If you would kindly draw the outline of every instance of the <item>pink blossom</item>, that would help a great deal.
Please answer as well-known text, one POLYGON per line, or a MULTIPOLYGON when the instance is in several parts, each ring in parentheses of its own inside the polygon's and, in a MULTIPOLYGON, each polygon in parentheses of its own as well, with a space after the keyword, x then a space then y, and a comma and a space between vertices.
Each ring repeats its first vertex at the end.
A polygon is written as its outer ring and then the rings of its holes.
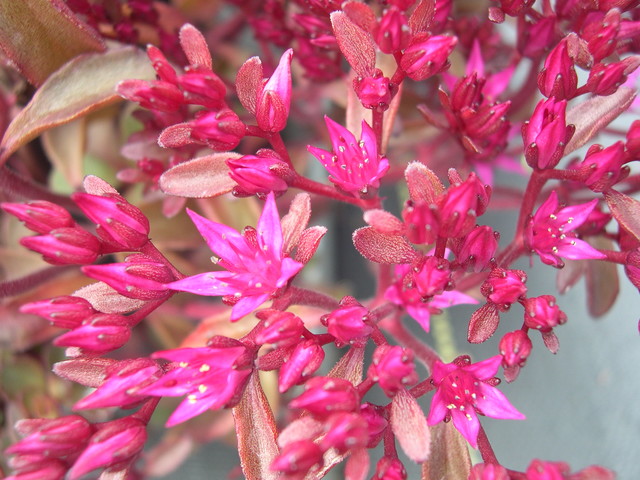
POLYGON ((370 368, 368 373, 370 378, 378 383, 388 397, 393 397, 397 391, 417 382, 418 376, 415 370, 413 351, 398 346, 382 345, 375 350, 370 368))
POLYGON ((264 130, 270 132, 279 132, 285 128, 289 114, 291 99, 292 82, 291 77, 291 63, 294 50, 290 49, 284 52, 276 69, 271 77, 267 80, 257 98, 256 109, 256 119, 259 127, 264 130))
POLYGON ((331 335, 335 337, 336 345, 340 347, 344 345, 363 346, 367 343, 369 336, 374 329, 369 323, 369 311, 355 300, 351 297, 346 297, 341 302, 341 307, 322 317, 321 322, 327 326, 327 330, 331 335))
POLYGON ((75 223, 69 212, 65 209, 51 202, 37 200, 19 204, 17 203, 2 203, 0 206, 4 211, 13 215, 23 222, 27 228, 37 233, 44 234, 48 234, 53 230, 60 228, 73 227, 75 223))
POLYGON ((20 240, 21 245, 42 255, 44 260, 49 263, 55 265, 80 265, 93 263, 99 255, 101 250, 100 243, 97 238, 85 230, 79 227, 66 227, 51 230, 49 234, 25 237, 20 240))
POLYGON ((470 472, 468 480, 509 480, 509 475, 506 469, 500 465, 482 463, 474 465, 470 472))
POLYGON ((20 455, 41 454, 51 457, 60 457, 76 453, 82 450, 94 430, 87 420, 78 415, 71 415, 53 419, 26 419, 19 421, 16 425, 16 430, 27 436, 7 449, 7 453, 20 455))
POLYGON ((164 358, 177 363, 176 367, 154 383, 140 390, 137 394, 159 396, 178 396, 187 395, 186 397, 168 419, 167 426, 172 426, 194 417, 210 409, 228 408, 235 405, 240 399, 246 383, 252 371, 252 356, 241 342, 230 339, 224 339, 224 345, 196 348, 186 348, 155 352, 153 358, 164 358))
POLYGON ((587 203, 560 208, 556 192, 552 191, 548 198, 538 209, 525 228, 525 242, 532 252, 537 253, 545 264, 561 268, 564 264, 560 257, 576 260, 581 259, 597 259, 606 258, 603 254, 584 241, 579 239, 573 231, 582 225, 587 219, 599 200, 595 199, 587 203))
POLYGON ((103 314, 99 313, 91 316, 84 320, 81 325, 66 333, 58 337, 53 343, 58 346, 75 347, 81 348, 85 352, 101 354, 120 348, 129 340, 131 333, 131 329, 125 316, 114 314, 103 314))
POLYGON ((325 356, 323 348, 313 339, 308 339, 297 344, 286 361, 280 369, 278 382, 279 386, 279 390, 282 394, 295 385, 303 382, 319 368, 325 356))
POLYGON ((292 442, 283 447, 279 455, 275 458, 271 464, 270 469, 275 472, 281 472, 287 480, 302 480, 314 465, 322 463, 323 452, 319 446, 311 440, 304 439, 292 442))
POLYGON ((498 306, 503 311, 508 310, 511 305, 523 297, 527 291, 526 283, 527 279, 525 272, 521 270, 494 268, 487 277, 481 288, 481 293, 486 297, 488 301, 498 306))
POLYGON ((398 458, 383 456, 377 463, 375 473, 371 480, 406 480, 407 476, 406 470, 403 464, 398 458))
POLYGON ((226 225, 211 221, 191 211, 188 213, 210 248, 217 256, 216 263, 226 270, 200 274, 167 284, 170 289, 211 296, 226 296, 229 301, 235 302, 231 315, 231 321, 236 321, 254 310, 272 296, 300 271, 303 265, 282 254, 283 243, 282 230, 273 193, 269 193, 256 230, 246 230, 241 234, 226 225))
POLYGON ((430 326, 430 318, 431 314, 440 313, 440 309, 460 304, 474 304, 478 302, 471 297, 455 290, 445 291, 432 297, 426 302, 423 301, 423 297, 416 287, 407 285, 404 279, 411 271, 411 266, 407 264, 402 264, 395 267, 396 280, 392 285, 387 288, 384 295, 386 299, 397 305, 402 306, 411 317, 415 319, 428 333, 430 326))
POLYGON ((548 332, 553 328, 566 322, 567 318, 566 314, 557 305, 555 297, 551 295, 543 295, 538 297, 527 298, 523 303, 525 309, 524 322, 526 326, 533 329, 537 329, 543 332, 548 332))
POLYGON ((284 312, 277 310, 262 310, 256 315, 264 321, 263 328, 256 337, 255 342, 261 345, 267 343, 275 344, 279 347, 294 345, 298 344, 304 329, 303 321, 297 316, 290 312, 284 312))
POLYGON ((324 166, 330 174, 329 179, 338 187, 356 197, 367 193, 370 187, 379 188, 380 180, 389 169, 389 161, 384 157, 379 156, 376 137, 371 127, 363 120, 362 125, 361 140, 358 142, 350 131, 325 116, 325 120, 333 148, 332 152, 311 146, 306 147, 324 166))
POLYGON ((391 91, 390 78, 383 76, 381 70, 377 69, 371 76, 363 77, 356 77, 353 82, 354 91, 365 108, 382 110, 383 111, 387 109, 391 100, 391 91))
POLYGON ((400 66, 411 79, 418 81, 424 80, 447 69, 449 65, 448 58, 457 43, 457 38, 452 36, 440 35, 431 36, 425 32, 414 36, 409 45, 405 50, 401 59, 400 66))
POLYGON ((33 302, 25 304, 20 308, 20 312, 38 315, 48 320, 57 327, 71 329, 78 327, 87 317, 97 313, 89 302, 83 298, 72 296, 59 296, 51 299, 33 302))
POLYGON ((290 402, 290 407, 298 409, 306 409, 318 418, 326 418, 332 414, 339 411, 346 412, 352 412, 356 411, 360 404, 360 398, 358 392, 351 382, 344 379, 328 377, 314 377, 306 382, 305 387, 305 391, 299 396, 290 402))
POLYGON ((568 42, 565 38, 549 53, 545 61, 544 67, 540 72, 537 80, 538 86, 543 95, 550 97, 552 96, 559 100, 573 98, 577 89, 577 76, 573 62, 568 52, 568 42))
POLYGON ((477 449, 477 441, 480 425, 477 414, 486 415, 494 418, 505 419, 525 419, 524 415, 515 409, 504 395, 495 387, 491 383, 500 366, 502 358, 499 354, 483 361, 473 364, 467 356, 459 357, 453 363, 445 364, 439 361, 435 362, 432 373, 432 380, 437 389, 432 400, 431 407, 427 420, 429 425, 434 425, 448 418, 453 420, 454 425, 473 447, 477 449))
POLYGON ((358 448, 365 447, 369 439, 368 423, 364 417, 358 413, 340 412, 331 416, 326 420, 325 425, 326 434, 321 442, 321 447, 324 451, 330 448, 335 448, 341 453, 358 448))
POLYGON ((280 195, 286 191, 288 187, 287 183, 282 177, 291 173, 289 167, 272 150, 262 149, 255 155, 246 155, 239 158, 227 158, 226 163, 229 168, 229 175, 237 184, 233 192, 235 196, 244 196, 257 195, 263 197, 272 191, 276 194, 280 195))

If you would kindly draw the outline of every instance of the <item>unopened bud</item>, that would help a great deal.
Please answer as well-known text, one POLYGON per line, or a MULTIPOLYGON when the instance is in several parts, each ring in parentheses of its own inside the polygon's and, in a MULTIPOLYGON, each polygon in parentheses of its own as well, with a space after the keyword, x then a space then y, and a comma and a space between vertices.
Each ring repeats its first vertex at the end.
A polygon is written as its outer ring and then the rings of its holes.
POLYGON ((32 201, 20 204, 8 203, 3 203, 0 205, 3 210, 16 217, 23 222, 27 228, 37 233, 44 234, 48 234, 53 230, 60 228, 73 227, 75 223, 70 214, 67 210, 60 206, 47 201, 32 201))
POLYGON ((78 227, 69 227, 52 230, 49 234, 22 238, 19 243, 27 248, 41 254, 46 262, 55 265, 81 265, 93 263, 97 258, 101 250, 100 243, 97 238, 88 232, 78 227))
POLYGON ((60 296, 51 299, 27 303, 20 308, 20 312, 38 315, 48 320, 57 327, 71 329, 78 327, 86 318, 96 313, 96 311, 88 301, 81 297, 69 296, 60 296))
POLYGON ((117 349, 124 345, 130 338, 130 329, 126 317, 120 315, 110 314, 96 314, 85 320, 82 325, 69 332, 66 333, 54 340, 54 344, 58 346, 75 347, 81 348, 85 352, 101 354, 117 349))

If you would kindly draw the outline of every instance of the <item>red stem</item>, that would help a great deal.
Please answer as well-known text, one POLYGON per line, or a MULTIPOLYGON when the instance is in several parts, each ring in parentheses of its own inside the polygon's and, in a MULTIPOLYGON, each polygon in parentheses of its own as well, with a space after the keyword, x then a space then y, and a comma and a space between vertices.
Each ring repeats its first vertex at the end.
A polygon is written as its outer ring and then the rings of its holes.
POLYGON ((478 447, 481 455, 485 463, 490 464, 500 465, 496 457, 495 453, 483 428, 481 424, 480 427, 478 437, 478 447))
POLYGON ((334 298, 322 293, 302 288, 291 286, 289 289, 290 298, 289 299, 289 305, 303 305, 312 306, 327 310, 334 310, 340 307, 339 302, 334 298))
POLYGON ((47 267, 23 277, 17 279, 0 282, 0 298, 10 297, 21 294, 55 278, 73 269, 77 269, 79 267, 75 265, 71 265, 67 266, 59 266, 47 267))
POLYGON ((438 355, 432 348, 418 340, 402 323, 398 314, 395 318, 391 318, 380 326, 388 331, 393 336, 397 339, 399 343, 412 350, 416 356, 428 369, 431 373, 435 361, 441 359, 438 355))

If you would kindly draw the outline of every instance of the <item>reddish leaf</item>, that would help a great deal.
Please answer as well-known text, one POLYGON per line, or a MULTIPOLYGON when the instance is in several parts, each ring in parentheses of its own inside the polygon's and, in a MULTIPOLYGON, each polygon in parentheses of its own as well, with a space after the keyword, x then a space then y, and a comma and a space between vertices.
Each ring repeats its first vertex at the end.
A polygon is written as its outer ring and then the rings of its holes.
POLYGON ((363 369, 364 347, 351 347, 348 352, 344 355, 340 359, 328 374, 327 376, 331 377, 344 379, 350 381, 352 384, 357 385, 362 381, 363 369))
POLYGON ((552 353, 555 354, 559 351, 559 341, 557 337, 553 331, 548 332, 541 332, 542 338, 546 348, 552 353))
POLYGON ((299 241, 301 236, 309 221, 311 214, 311 203, 309 194, 305 193, 301 193, 296 195, 290 205, 288 213, 281 219, 283 238, 283 253, 287 255, 295 248, 299 241))
POLYGON ((316 251, 322 238, 327 233, 327 228, 320 226, 316 226, 305 230, 300 237, 295 256, 295 260, 301 263, 305 264, 312 258, 316 251))
POLYGON ((104 313, 124 314, 138 309, 144 305, 144 301, 125 297, 116 292, 114 289, 102 282, 98 282, 84 287, 74 292, 73 295, 83 298, 89 302, 95 310, 104 313))
POLYGON ((53 368, 53 372, 60 377, 80 384, 89 387, 96 388, 102 385, 106 375, 106 371, 108 367, 116 363, 116 360, 105 358, 95 357, 97 358, 84 358, 62 361, 54 364, 53 368))
POLYGON ((345 468, 345 480, 365 480, 367 477, 370 462, 368 453, 366 449, 361 448, 354 451, 347 460, 345 468))
POLYGON ((392 235, 398 235, 403 233, 404 229, 404 223, 392 214, 382 209, 373 209, 365 212, 364 215, 364 221, 380 233, 392 235))
POLYGON ((407 240, 403 236, 395 235, 389 235, 377 232, 373 227, 364 227, 355 231, 353 235, 353 242, 356 249, 367 259, 377 263, 395 264, 400 263, 409 263, 417 258, 418 254, 407 240))
POLYGON ((421 0, 412 13, 408 21, 409 26, 411 31, 414 35, 421 32, 427 31, 435 15, 435 0, 421 0))
POLYGON ((265 480, 276 479, 279 475, 269 469, 273 460, 278 454, 279 450, 276 442, 277 430, 274 417, 266 397, 261 386, 258 371, 253 371, 240 403, 233 408, 238 444, 238 449, 242 470, 247 480, 265 480))
POLYGON ((181 46, 191 66, 197 67, 201 67, 208 70, 212 70, 212 61, 210 52, 206 41, 201 32, 192 25, 186 24, 180 29, 179 36, 181 46))
POLYGON ((258 95, 262 88, 263 76, 263 70, 261 60, 257 57, 252 57, 245 62, 239 69, 236 79, 236 90, 239 100, 246 110, 254 114, 256 113, 258 95))
POLYGON ((190 160, 172 167, 161 176, 159 184, 163 192, 172 195, 190 198, 206 198, 213 197, 230 192, 236 184, 229 175, 229 170, 225 160, 229 158, 241 158, 240 154, 233 152, 220 152, 190 160))
POLYGON ((573 136, 565 148, 565 156, 584 145, 596 135, 600 131, 627 109, 632 103, 635 96, 635 91, 627 87, 620 87, 614 94, 607 96, 595 96, 583 102, 569 110, 566 115, 566 123, 575 125, 576 129, 573 136))
POLYGON ((425 416, 415 398, 405 390, 399 390, 392 401, 390 420, 392 430, 395 436, 403 450, 411 460, 418 463, 426 461, 429 457, 430 451, 430 433, 425 416))
POLYGON ((178 123, 165 128, 160 134, 157 141, 159 146, 163 148, 180 148, 192 143, 191 136, 192 126, 188 123, 178 123))
POLYGON ((586 270, 586 265, 587 261, 583 260, 574 260, 564 259, 565 264, 564 268, 558 270, 556 277, 556 287, 559 293, 564 294, 579 281, 586 270))
POLYGON ((1 154, 0 161, 5 161, 13 152, 45 130, 63 124, 104 106, 122 100, 116 92, 117 83, 127 78, 150 79, 156 77, 145 54, 134 47, 123 47, 100 54, 86 54, 72 60, 50 76, 39 89, 28 104, 12 121, 7 130, 0 146, 1 154))
POLYGON ((323 423, 307 415, 297 419, 288 424, 281 432, 277 440, 278 445, 282 448, 291 443, 302 440, 319 437, 324 431, 323 423))
POLYGON ((39 86, 54 72, 71 59, 83 53, 104 51, 105 47, 103 40, 96 32, 78 19, 62 0, 0 0, 0 48, 18 69, 32 84, 39 86))
POLYGON ((619 224, 623 227, 632 235, 640 241, 640 202, 631 197, 614 190, 609 190, 603 193, 612 214, 619 224))
POLYGON ((437 196, 441 194, 444 190, 444 186, 436 174, 422 163, 418 162, 410 162, 405 171, 405 177, 408 186, 410 199, 415 202, 425 202, 429 204, 434 203, 437 196))
POLYGON ((364 31, 372 31, 376 24, 376 16, 370 6, 364 3, 357 1, 351 1, 349 2, 345 2, 342 7, 344 13, 347 15, 349 19, 364 31))
POLYGON ((424 463, 422 469, 422 480, 461 479, 467 479, 471 468, 471 462, 468 449, 468 445, 466 441, 455 428, 451 421, 446 423, 442 422, 430 427, 432 442, 432 447, 429 462, 424 463))
POLYGON ((114 188, 107 182, 99 177, 92 175, 87 175, 83 181, 83 187, 85 192, 93 195, 102 196, 108 194, 118 194, 117 190, 114 188))
POLYGON ((376 45, 370 33, 364 30, 351 20, 348 15, 341 11, 331 12, 331 23, 340 49, 348 62, 358 75, 365 77, 371 76, 375 70, 376 52, 376 45))
POLYGON ((498 326, 500 318, 496 305, 492 303, 487 303, 472 314, 468 329, 468 341, 471 343, 482 343, 492 336, 495 332, 498 326))
MULTIPOLYGON (((619 278, 616 264, 604 261, 594 260, 586 262, 586 276, 587 304, 589 312, 593 317, 599 317, 608 312, 615 302, 619 292, 619 278)), ((608 250, 613 249, 613 241, 606 238, 598 237, 589 242, 596 248, 608 250)))

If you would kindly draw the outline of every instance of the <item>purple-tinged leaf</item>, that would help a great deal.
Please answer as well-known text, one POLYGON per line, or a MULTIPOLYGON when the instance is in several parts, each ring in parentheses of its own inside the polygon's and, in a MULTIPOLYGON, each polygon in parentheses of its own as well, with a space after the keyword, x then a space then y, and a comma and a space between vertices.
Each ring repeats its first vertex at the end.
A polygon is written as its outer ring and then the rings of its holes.
POLYGON ((352 22, 365 31, 373 31, 376 25, 376 16, 370 6, 364 3, 357 1, 350 1, 344 3, 342 7, 343 11, 352 22))
POLYGON ((564 294, 568 292, 570 288, 574 286, 580 279, 585 272, 587 267, 586 265, 587 261, 585 260, 574 260, 564 259, 565 264, 564 268, 558 270, 556 277, 556 288, 560 294, 564 294))
POLYGON ((631 197, 611 189, 605 192, 604 195, 606 201, 612 214, 619 224, 638 240, 640 240, 640 202, 631 197))
POLYGON ((300 240, 300 238, 310 219, 311 213, 311 203, 309 194, 305 193, 300 193, 295 196, 289 208, 289 212, 281 219, 283 238, 283 252, 286 256, 294 249, 300 240))
POLYGON ((565 148, 564 153, 565 156, 589 142, 596 134, 621 114, 626 111, 633 101, 636 95, 633 89, 626 87, 620 87, 614 94, 607 96, 595 96, 583 102, 569 110, 566 115, 566 121, 567 125, 575 125, 576 129, 574 134, 565 148))
POLYGON ((105 51, 105 44, 97 32, 78 19, 62 0, 0 0, 0 48, 16 67, 32 84, 39 86, 55 71, 75 57, 84 53, 105 51))
POLYGON ((102 282, 97 282, 81 288, 73 293, 73 296, 81 297, 88 301, 94 309, 102 313, 117 314, 122 314, 134 311, 142 307, 145 303, 145 301, 128 298, 123 296, 118 293, 111 287, 102 282))
POLYGON ((270 465, 279 453, 278 446, 276 442, 277 429, 271 408, 261 386, 258 372, 254 370, 245 389, 241 402, 233 410, 238 441, 238 449, 242 470, 247 480, 268 480, 278 478, 278 473, 270 470, 270 465))
POLYGON ((362 77, 367 77, 372 75, 375 69, 376 55, 376 45, 370 33, 364 30, 360 27, 345 13, 341 11, 331 12, 331 23, 340 49, 348 62, 358 75, 362 77))
POLYGON ((559 349, 559 341, 557 337, 553 331, 549 331, 547 332, 541 332, 544 345, 551 353, 556 354, 559 349))
POLYGON ((405 178, 407 182, 410 197, 413 202, 426 202, 428 205, 434 203, 436 199, 444 190, 444 186, 436 174, 422 163, 418 162, 410 162, 405 171, 405 178))
POLYGON ((206 41, 201 32, 192 25, 190 24, 186 24, 180 29, 179 36, 181 46, 191 66, 203 68, 207 70, 212 70, 212 58, 206 41))
MULTIPOLYGON (((616 264, 610 262, 595 260, 586 262, 586 276, 587 304, 590 315, 594 317, 599 317, 608 312, 615 302, 619 292, 619 278, 616 264)), ((590 239, 590 242, 596 249, 613 250, 613 240, 601 237, 590 239)))
POLYGON ((326 227, 320 226, 314 226, 305 230, 300 237, 295 256, 295 261, 305 264, 312 258, 316 251, 322 238, 326 234, 327 230, 326 227))
POLYGON ((345 470, 345 480, 366 480, 369 469, 369 465, 370 461, 367 449, 361 448, 352 452, 346 463, 345 470))
POLYGON ((0 162, 5 161, 12 153, 45 130, 60 125, 112 103, 123 100, 116 92, 116 85, 121 81, 127 79, 153 79, 155 74, 145 54, 139 50, 132 47, 124 47, 97 54, 85 54, 71 60, 50 76, 41 86, 27 105, 12 121, 7 130, 0 146, 0 162))
POLYGON ((362 381, 363 371, 364 347, 351 347, 347 353, 340 358, 340 359, 326 376, 348 380, 354 385, 358 385, 362 381))
POLYGON ((417 463, 425 462, 429 457, 431 440, 429 428, 427 425, 427 421, 421 408, 414 397, 405 390, 399 390, 392 401, 390 419, 392 430, 402 449, 410 459, 417 463))
POLYGON ((432 442, 432 447, 429 462, 424 463, 422 467, 422 480, 461 479, 467 479, 471 468, 471 462, 469 454, 467 442, 455 428, 452 422, 446 423, 442 422, 430 427, 432 442))
POLYGON ((112 365, 118 361, 106 358, 95 357, 93 358, 81 358, 58 362, 53 365, 53 372, 60 377, 77 383, 87 387, 96 388, 101 385, 106 377, 106 370, 112 365))
POLYGON ((495 332, 498 326, 500 320, 498 310, 496 305, 492 303, 487 303, 472 314, 468 329, 468 341, 471 343, 482 343, 492 336, 495 332))
POLYGON ((254 114, 256 113, 257 105, 257 98, 262 89, 263 75, 263 70, 261 60, 257 57, 252 57, 245 62, 239 69, 236 79, 236 90, 239 100, 246 110, 254 114))
POLYGON ((229 169, 225 161, 229 158, 241 158, 240 154, 233 152, 220 152, 190 160, 175 166, 166 171, 160 178, 159 184, 162 191, 170 195, 191 198, 208 198, 218 196, 230 192, 237 183, 229 176, 229 169))
POLYGON ((404 236, 396 235, 390 235, 379 233, 372 227, 364 227, 355 231, 353 235, 353 242, 356 249, 367 259, 377 263, 391 264, 406 263, 410 263, 417 258, 418 254, 404 236))
POLYGON ((408 23, 411 31, 414 35, 418 33, 427 31, 435 15, 436 0, 420 0, 409 18, 408 23))
POLYGON ((401 235, 404 231, 404 223, 399 219, 389 212, 381 209, 373 209, 365 212, 363 216, 365 222, 376 230, 377 232, 392 235, 401 235))

